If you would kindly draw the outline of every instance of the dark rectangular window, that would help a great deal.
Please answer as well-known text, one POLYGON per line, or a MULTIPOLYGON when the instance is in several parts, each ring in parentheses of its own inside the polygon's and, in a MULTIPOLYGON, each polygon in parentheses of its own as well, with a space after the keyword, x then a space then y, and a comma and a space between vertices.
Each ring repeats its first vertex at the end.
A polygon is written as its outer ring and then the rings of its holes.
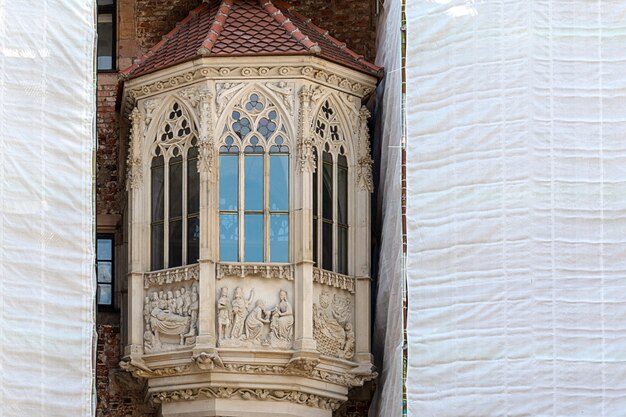
POLYGON ((114 240, 113 235, 97 235, 96 258, 97 292, 96 296, 98 306, 113 306, 113 301, 114 267, 114 258, 113 254, 114 246, 114 240))
POLYGON ((97 49, 97 67, 98 71, 114 71, 116 68, 115 56, 116 58, 116 25, 115 0, 97 0, 97 32, 98 36, 97 49))

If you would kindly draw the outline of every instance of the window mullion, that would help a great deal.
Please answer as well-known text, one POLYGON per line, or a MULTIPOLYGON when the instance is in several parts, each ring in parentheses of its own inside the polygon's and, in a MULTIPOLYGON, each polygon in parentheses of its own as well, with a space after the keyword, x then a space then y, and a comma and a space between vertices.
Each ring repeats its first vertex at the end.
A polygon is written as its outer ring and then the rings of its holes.
POLYGON ((245 259, 244 247, 245 247, 244 243, 245 209, 245 201, 244 196, 245 192, 245 161, 243 152, 238 152, 238 168, 239 172, 238 185, 238 233, 239 237, 238 241, 239 255, 238 261, 241 262, 245 259))
POLYGON ((263 238, 263 243, 264 261, 269 263, 270 259, 270 221, 270 188, 270 159, 266 149, 266 151, 263 156, 264 160, 263 167, 263 173, 264 177, 263 182, 264 193, 263 216, 264 231, 263 238))
POLYGON ((187 265, 187 237, 188 233, 187 226, 188 221, 187 202, 187 185, 188 181, 187 172, 187 162, 188 162, 187 158, 188 152, 183 152, 182 161, 182 223, 182 265, 187 265))
POLYGON ((169 216, 170 196, 169 166, 169 161, 172 157, 165 158, 165 154, 164 157, 164 211, 163 220, 164 224, 163 229, 164 230, 163 235, 163 252, 164 260, 163 265, 166 270, 169 266, 169 226, 170 220, 169 216))
POLYGON ((333 250, 332 255, 332 271, 338 271, 338 213, 338 171, 337 166, 338 156, 333 156, 332 173, 332 240, 333 244, 332 246, 333 250))

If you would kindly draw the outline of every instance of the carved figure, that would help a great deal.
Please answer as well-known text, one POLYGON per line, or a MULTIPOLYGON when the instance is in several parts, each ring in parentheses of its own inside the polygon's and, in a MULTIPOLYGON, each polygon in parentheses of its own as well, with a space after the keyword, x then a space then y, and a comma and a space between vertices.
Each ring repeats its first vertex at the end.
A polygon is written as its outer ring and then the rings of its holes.
POLYGON ((191 302, 190 294, 186 291, 185 287, 182 287, 180 291, 181 291, 181 296, 183 300, 182 310, 183 314, 188 315, 189 313, 189 309, 191 302))
POLYGON ((290 342, 292 341, 293 333, 293 326, 294 320, 292 307, 291 306, 287 299, 287 292, 284 290, 280 290, 279 295, 280 300, 272 312, 272 321, 271 330, 274 337, 279 340, 290 342))
POLYGON ((218 309, 218 339, 222 340, 230 334, 231 330, 231 303, 228 297, 228 287, 223 287, 220 293, 220 297, 218 300, 217 311, 218 309))
POLYGON ((196 285, 192 285, 192 292, 190 297, 191 299, 191 303, 189 307, 190 327, 189 332, 184 337, 192 336, 196 336, 199 305, 199 300, 198 289, 196 285))
POLYGON ((265 318, 266 314, 264 311, 265 303, 259 299, 256 303, 256 307, 248 315, 245 321, 245 338, 249 340, 258 340, 261 336, 264 325, 269 323, 271 321, 269 319, 265 318))
MULTIPOLYGON (((168 335, 178 335, 180 338, 180 345, 184 344, 184 334, 189 325, 189 318, 170 312, 170 310, 161 308, 164 300, 159 300, 161 301, 151 312, 150 325, 153 330, 154 338, 154 348, 159 348, 161 334, 168 335)), ((153 298, 156 298, 156 294, 153 294, 153 298)))
POLYGON ((346 323, 345 328, 346 337, 342 352, 343 357, 347 359, 351 359, 354 355, 355 343, 355 336, 352 325, 351 323, 346 323))
POLYGON ((175 293, 175 310, 176 314, 183 315, 184 313, 182 308, 183 306, 183 300, 182 295, 180 290, 176 290, 175 293))
POLYGON ((251 290, 248 300, 243 299, 243 291, 240 286, 235 289, 234 297, 232 301, 232 311, 233 317, 231 334, 231 338, 236 339, 241 338, 243 332, 243 328, 245 319, 248 312, 248 307, 250 304, 254 295, 254 289, 251 290))

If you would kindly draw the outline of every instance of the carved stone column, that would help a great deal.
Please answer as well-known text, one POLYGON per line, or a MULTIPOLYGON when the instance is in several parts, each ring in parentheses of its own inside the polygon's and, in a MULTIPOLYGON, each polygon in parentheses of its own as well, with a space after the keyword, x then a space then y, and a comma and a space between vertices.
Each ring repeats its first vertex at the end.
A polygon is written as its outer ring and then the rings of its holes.
MULTIPOLYGON (((316 356, 316 342, 313 336, 313 320, 312 311, 313 298, 312 224, 312 175, 315 168, 313 149, 313 141, 310 134, 310 117, 312 92, 310 86, 304 85, 299 92, 299 119, 298 146, 297 153, 299 166, 296 170, 294 182, 294 212, 293 210, 295 245, 293 250, 295 269, 295 328, 295 350, 303 352, 310 352, 312 356, 316 356)), ((294 356, 298 356, 298 351, 294 356)))
POLYGON ((216 341, 215 328, 215 276, 217 256, 216 248, 218 247, 215 238, 218 234, 215 224, 215 173, 213 168, 215 163, 213 107, 213 95, 209 90, 209 86, 205 83, 198 92, 199 102, 198 110, 200 122, 198 144, 199 152, 198 169, 200 176, 200 228, 199 291, 200 300, 199 315, 199 334, 194 352, 196 357, 202 352, 215 354, 216 341))
POLYGON ((129 206, 128 218, 129 223, 128 290, 128 307, 126 313, 127 318, 128 338, 124 356, 130 356, 131 362, 141 362, 140 358, 143 353, 143 273, 149 265, 147 257, 148 251, 146 238, 147 228, 145 212, 145 189, 143 181, 141 150, 141 142, 143 138, 143 128, 142 115, 136 106, 130 114, 131 126, 129 149, 127 160, 127 181, 126 186, 128 194, 129 206))
POLYGON ((354 246, 355 257, 354 274, 356 279, 355 298, 355 323, 356 327, 355 360, 361 364, 367 366, 371 365, 373 359, 370 351, 370 324, 371 320, 370 295, 371 288, 370 267, 370 254, 371 250, 370 237, 370 210, 371 200, 370 195, 373 189, 372 170, 372 160, 370 155, 368 121, 371 113, 364 106, 359 111, 357 127, 358 158, 356 169, 355 215, 356 220, 354 246))

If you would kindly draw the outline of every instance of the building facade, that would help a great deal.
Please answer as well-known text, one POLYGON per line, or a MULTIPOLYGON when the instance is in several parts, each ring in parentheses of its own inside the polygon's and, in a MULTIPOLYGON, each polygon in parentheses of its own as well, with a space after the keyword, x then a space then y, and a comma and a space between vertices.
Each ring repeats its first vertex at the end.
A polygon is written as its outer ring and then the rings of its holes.
POLYGON ((376 86, 380 69, 363 63, 373 56, 375 2, 297 2, 294 9, 275 2, 300 28, 303 36, 281 29, 279 38, 266 34, 276 11, 261 2, 101 2, 99 6, 98 143, 97 166, 98 289, 97 414, 103 416, 145 416, 175 414, 201 398, 216 416, 228 410, 227 399, 242 402, 271 397, 259 407, 288 404, 297 416, 314 409, 326 410, 324 415, 365 415, 375 377, 369 345, 370 299, 369 194, 372 188, 367 127, 368 113, 363 104, 376 86), (196 31, 221 32, 203 22, 214 22, 221 11, 230 20, 233 38, 213 39, 187 57, 179 56, 196 31), (306 14, 357 51, 336 62, 346 48, 323 32, 318 43, 299 13, 306 14), (266 48, 283 48, 283 54, 241 53, 241 48, 265 42, 266 48), (219 378, 243 388, 228 395, 217 389, 219 378), (306 389, 287 395, 287 388, 295 385, 306 389), (209 130, 215 142, 214 147, 205 146, 209 130), (262 385, 266 377, 274 378, 271 389, 262 385), (218 56, 219 47, 236 51, 218 56), (257 35, 255 42, 236 43, 257 35), (308 149, 301 138, 311 138, 308 149))

